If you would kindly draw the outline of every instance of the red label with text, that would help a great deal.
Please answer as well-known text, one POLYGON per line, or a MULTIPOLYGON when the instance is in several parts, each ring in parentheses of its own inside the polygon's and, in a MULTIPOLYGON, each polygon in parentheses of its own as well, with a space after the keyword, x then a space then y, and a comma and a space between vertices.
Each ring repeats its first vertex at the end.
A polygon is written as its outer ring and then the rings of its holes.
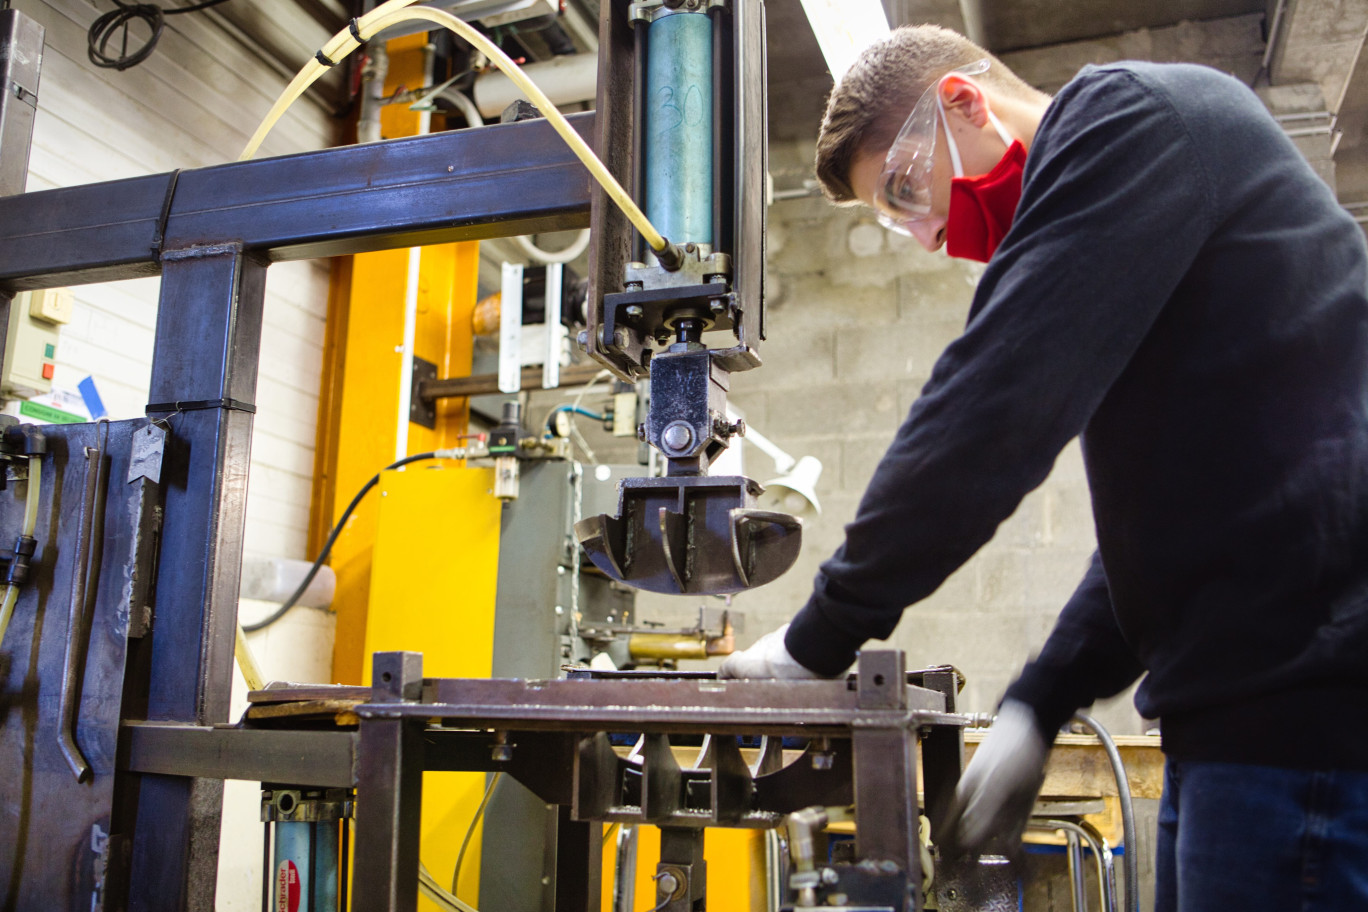
POLYGON ((297 912, 300 908, 301 893, 298 869, 292 861, 286 860, 279 866, 277 874, 276 905, 276 912, 297 912))

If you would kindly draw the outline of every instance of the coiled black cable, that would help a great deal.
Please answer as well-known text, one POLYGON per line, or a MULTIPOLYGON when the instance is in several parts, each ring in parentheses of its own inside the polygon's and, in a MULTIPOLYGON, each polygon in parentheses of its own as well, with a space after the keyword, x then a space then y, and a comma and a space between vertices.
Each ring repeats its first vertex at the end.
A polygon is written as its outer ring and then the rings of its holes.
POLYGON ((116 8, 99 16, 92 24, 88 32, 88 58, 95 66, 123 71, 146 60, 154 50, 164 30, 166 16, 199 11, 223 3, 227 0, 208 0, 188 6, 167 9, 151 3, 128 3, 123 0, 113 0, 116 8), (149 36, 141 46, 129 52, 129 25, 135 21, 141 21, 149 29, 149 36), (111 53, 109 45, 121 28, 122 32, 117 56, 111 53))
MULTIPOLYGON (((320 552, 296 590, 281 606, 264 619, 248 624, 241 624, 244 633, 252 633, 272 625, 292 609, 305 592, 321 568, 350 517, 366 494, 380 482, 381 476, 378 472, 356 494, 332 529, 320 552)), ((417 461, 442 458, 444 454, 434 451, 407 456, 388 465, 383 471, 392 470, 417 461)))

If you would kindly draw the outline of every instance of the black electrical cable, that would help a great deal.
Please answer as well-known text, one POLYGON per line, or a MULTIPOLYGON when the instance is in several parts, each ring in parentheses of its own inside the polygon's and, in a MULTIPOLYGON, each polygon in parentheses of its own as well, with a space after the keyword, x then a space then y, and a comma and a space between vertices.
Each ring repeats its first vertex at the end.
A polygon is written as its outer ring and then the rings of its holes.
POLYGON ((95 66, 123 71, 146 60, 154 50, 165 28, 165 16, 199 11, 221 4, 227 0, 209 0, 183 7, 164 8, 153 3, 128 3, 123 0, 113 0, 116 8, 99 16, 92 24, 88 32, 88 58, 95 66), (151 33, 142 46, 130 52, 128 48, 130 23, 141 20, 151 33), (121 28, 122 32, 117 57, 110 52, 109 44, 121 28))
MULTIPOLYGON (((354 496, 331 531, 320 552, 301 583, 289 598, 273 613, 260 621, 242 625, 243 632, 250 633, 263 629, 273 624, 286 614, 304 594, 327 558, 334 544, 348 520, 365 495, 380 482, 381 474, 377 473, 354 496)), ((395 469, 414 462, 443 457, 436 452, 426 452, 405 457, 385 467, 381 472, 395 469)))

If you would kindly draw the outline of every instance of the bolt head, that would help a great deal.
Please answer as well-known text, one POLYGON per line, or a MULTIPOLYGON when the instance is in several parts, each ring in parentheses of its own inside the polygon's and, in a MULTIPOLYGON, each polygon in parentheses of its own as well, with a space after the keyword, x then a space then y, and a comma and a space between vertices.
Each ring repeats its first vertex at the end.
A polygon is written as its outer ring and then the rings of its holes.
POLYGON ((646 425, 643 423, 638 425, 637 430, 637 439, 642 442, 645 442, 647 438, 647 432, 646 425))
POLYGON ((693 434, 687 426, 680 424, 675 424, 665 429, 662 435, 662 443, 668 448, 674 450, 684 450, 692 443, 693 434))
POLYGON ((588 343, 589 339, 587 330, 581 330, 577 336, 577 341, 579 348, 583 351, 587 350, 588 343))
POLYGON ((679 883, 675 876, 668 871, 659 875, 657 882, 657 887, 659 894, 666 896, 672 895, 679 889, 679 883))
POLYGON ((720 315, 726 308, 725 303, 720 299, 715 298, 710 300, 709 305, 709 311, 715 315, 720 315))
POLYGON ((630 305, 624 309, 626 317, 634 320, 642 318, 644 315, 644 309, 638 305, 630 305))

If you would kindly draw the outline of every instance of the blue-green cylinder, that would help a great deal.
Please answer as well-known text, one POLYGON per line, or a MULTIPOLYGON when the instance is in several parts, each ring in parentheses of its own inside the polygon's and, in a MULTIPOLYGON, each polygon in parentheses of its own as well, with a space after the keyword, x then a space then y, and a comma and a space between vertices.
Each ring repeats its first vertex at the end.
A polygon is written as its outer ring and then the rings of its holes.
POLYGON ((275 824, 274 839, 273 908, 297 910, 301 912, 311 912, 310 891, 313 875, 312 867, 310 863, 313 824, 306 822, 281 821, 275 824))
POLYGON ((273 909, 295 909, 299 912, 339 912, 339 825, 336 819, 318 822, 279 821, 275 825, 274 838, 273 909))
POLYGON ((645 212, 655 226, 671 243, 713 243, 713 56, 711 19, 704 13, 677 13, 660 17, 650 24, 647 39, 644 153, 645 212))
POLYGON ((339 839, 339 823, 335 820, 325 820, 313 824, 314 856, 314 869, 312 877, 312 912, 339 912, 340 906, 339 877, 340 852, 339 839))

